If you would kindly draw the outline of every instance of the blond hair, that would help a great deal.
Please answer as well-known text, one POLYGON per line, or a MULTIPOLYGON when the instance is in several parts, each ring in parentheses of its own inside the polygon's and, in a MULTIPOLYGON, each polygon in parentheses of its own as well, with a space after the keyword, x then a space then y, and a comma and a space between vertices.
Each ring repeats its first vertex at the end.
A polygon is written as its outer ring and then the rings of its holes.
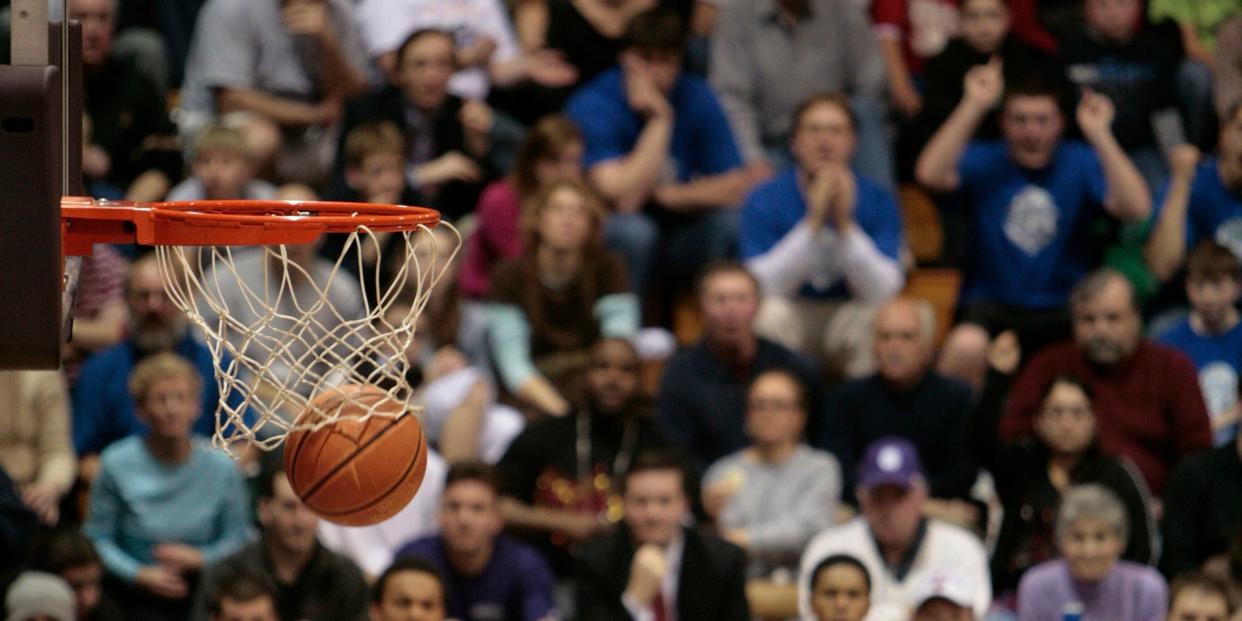
POLYGON ((188 380, 195 394, 201 393, 203 381, 197 369, 186 359, 176 354, 168 352, 163 352, 146 357, 136 365, 130 374, 128 382, 128 389, 135 404, 140 404, 144 402, 152 386, 157 382, 168 379, 181 377, 188 380))
POLYGON ((376 154, 390 154, 405 155, 405 138, 395 124, 389 121, 367 122, 351 130, 346 137, 345 146, 345 158, 347 167, 354 168, 361 167, 367 158, 376 154))
POLYGON ((220 151, 232 154, 251 162, 253 157, 244 135, 237 129, 220 125, 211 125, 199 132, 194 141, 194 156, 196 160, 208 151, 220 151))

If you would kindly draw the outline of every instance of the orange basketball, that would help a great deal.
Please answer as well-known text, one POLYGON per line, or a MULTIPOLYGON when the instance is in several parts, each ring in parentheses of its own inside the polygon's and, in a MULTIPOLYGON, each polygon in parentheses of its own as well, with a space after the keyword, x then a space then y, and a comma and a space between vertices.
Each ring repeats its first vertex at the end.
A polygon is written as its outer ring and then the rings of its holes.
POLYGON ((427 462, 427 446, 419 421, 402 403, 394 400, 377 387, 351 384, 327 389, 314 398, 297 420, 297 425, 310 424, 327 417, 343 417, 316 430, 294 430, 286 437, 285 468, 292 488, 309 508, 323 518, 340 525, 363 526, 378 523, 396 514, 409 503, 421 485, 427 462), (377 412, 400 414, 395 418, 377 414, 363 421, 343 418, 365 414, 374 405, 377 412))

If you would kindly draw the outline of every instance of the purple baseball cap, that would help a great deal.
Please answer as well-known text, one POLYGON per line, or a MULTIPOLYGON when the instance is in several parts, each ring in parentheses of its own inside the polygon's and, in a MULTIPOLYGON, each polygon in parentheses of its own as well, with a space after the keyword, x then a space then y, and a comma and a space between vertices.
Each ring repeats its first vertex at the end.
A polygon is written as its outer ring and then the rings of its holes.
POLYGON ((878 439, 869 445, 859 468, 858 484, 865 489, 872 489, 878 486, 887 484, 910 488, 918 479, 923 477, 923 470, 917 450, 911 442, 904 438, 891 436, 878 439))

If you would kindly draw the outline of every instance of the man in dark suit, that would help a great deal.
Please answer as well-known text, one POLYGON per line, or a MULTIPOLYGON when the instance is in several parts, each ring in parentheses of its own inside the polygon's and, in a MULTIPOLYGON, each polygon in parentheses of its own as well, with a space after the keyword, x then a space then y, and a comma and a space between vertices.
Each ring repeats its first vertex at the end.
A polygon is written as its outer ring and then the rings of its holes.
POLYGON ((578 600, 578 618, 599 621, 692 621, 710 619, 716 621, 747 621, 750 617, 745 592, 745 556, 741 549, 714 536, 681 526, 689 508, 684 469, 676 458, 666 453, 652 452, 639 455, 623 481, 624 527, 582 548, 578 600))

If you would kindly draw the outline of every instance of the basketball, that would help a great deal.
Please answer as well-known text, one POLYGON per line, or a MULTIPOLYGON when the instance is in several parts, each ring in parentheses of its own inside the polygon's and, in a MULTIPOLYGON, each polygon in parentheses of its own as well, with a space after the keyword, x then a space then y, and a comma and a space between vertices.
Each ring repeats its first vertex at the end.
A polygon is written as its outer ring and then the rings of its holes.
POLYGON ((341 525, 362 526, 378 523, 396 514, 408 504, 420 487, 427 464, 426 441, 419 421, 406 407, 375 386, 349 384, 324 390, 310 402, 287 437, 285 451, 285 467, 291 487, 309 508, 322 518, 341 525), (313 430, 301 428, 332 417, 339 419, 313 430), (366 414, 374 406, 376 414, 362 421, 347 418, 366 414))

